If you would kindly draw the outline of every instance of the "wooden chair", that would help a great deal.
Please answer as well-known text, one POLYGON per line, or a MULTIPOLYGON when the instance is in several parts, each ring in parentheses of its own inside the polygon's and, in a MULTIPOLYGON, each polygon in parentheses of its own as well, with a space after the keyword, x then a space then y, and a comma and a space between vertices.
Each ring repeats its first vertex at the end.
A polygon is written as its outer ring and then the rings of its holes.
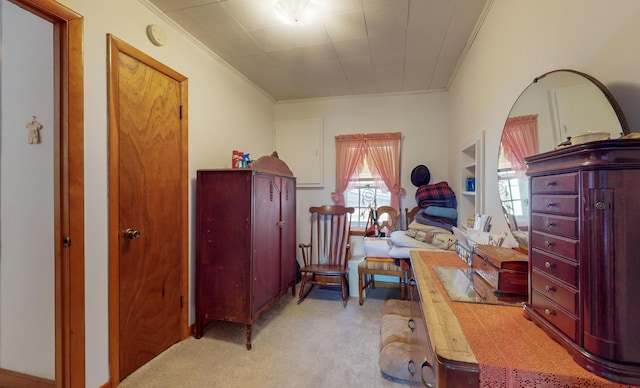
POLYGON ((321 285, 340 285, 342 294, 342 300, 346 304, 348 293, 348 270, 350 227, 351 215, 355 212, 353 207, 325 205, 320 207, 310 207, 309 211, 311 215, 311 235, 309 244, 298 244, 302 251, 304 266, 300 269, 301 277, 301 285, 297 304, 302 301, 316 284, 321 285), (306 283, 312 284, 309 290, 305 292, 306 283))
MULTIPOLYGON (((359 305, 363 305, 363 291, 368 287, 375 288, 375 275, 382 275, 398 277, 402 300, 405 296, 407 277, 407 271, 396 264, 396 260, 392 258, 386 258, 366 257, 358 266, 359 305)), ((377 209, 378 218, 382 220, 380 224, 380 231, 385 227, 390 232, 401 229, 399 226, 400 221, 396 210, 388 206, 382 206, 377 209)))
POLYGON ((414 219, 417 214, 421 209, 420 207, 416 206, 410 210, 407 208, 405 208, 405 219, 407 230, 409 225, 414 219))
POLYGON ((401 221, 397 211, 393 208, 389 206, 382 206, 377 208, 378 221, 379 225, 379 230, 384 231, 388 231, 387 238, 390 232, 395 231, 401 229, 400 221, 401 221))

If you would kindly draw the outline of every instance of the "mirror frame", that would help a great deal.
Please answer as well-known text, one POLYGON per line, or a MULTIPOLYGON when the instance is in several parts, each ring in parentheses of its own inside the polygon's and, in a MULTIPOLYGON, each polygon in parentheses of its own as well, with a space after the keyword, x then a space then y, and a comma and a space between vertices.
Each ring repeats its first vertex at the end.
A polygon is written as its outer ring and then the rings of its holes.
MULTIPOLYGON (((503 147, 504 129, 510 117, 511 118, 515 108, 523 95, 535 84, 549 75, 563 72, 566 73, 571 73, 585 79, 585 82, 589 82, 599 90, 603 95, 617 118, 624 136, 630 133, 629 125, 617 101, 607 87, 598 80, 592 76, 582 72, 570 69, 558 69, 544 73, 539 76, 534 78, 533 82, 526 87, 518 96, 512 106, 506 119, 501 133, 498 151, 498 168, 500 164, 499 161, 503 147)), ((509 232, 514 238, 522 249, 528 249, 528 231, 523 231, 522 236, 515 236, 511 229, 511 225, 509 219, 512 215, 505 212, 502 199, 499 194, 500 207, 502 208, 509 232), (523 237, 527 241, 522 241, 523 237)), ((525 215, 527 220, 531 217, 528 210, 525 215)), ((538 151, 541 153, 547 152, 552 150, 547 149, 538 151)), ((498 177, 498 182, 500 181, 500 177, 498 177)), ((528 191, 526 195, 528 200, 528 191)), ((521 179, 529 179, 525 177, 521 179)), ((524 187, 528 187, 528 183, 524 187)), ((525 195, 523 193, 523 200, 525 195)))
MULTIPOLYGON (((573 73, 587 79, 599 89, 603 94, 611 106, 618 119, 618 120, 625 135, 630 133, 628 123, 618 103, 606 86, 597 79, 590 75, 582 72, 570 69, 556 69, 543 74, 538 77, 534 78, 533 83, 536 83, 540 80, 553 73, 566 72, 573 73)), ((528 88, 527 86, 512 105, 511 111, 520 97, 528 88)), ((510 115, 506 116, 510 118, 510 115)))

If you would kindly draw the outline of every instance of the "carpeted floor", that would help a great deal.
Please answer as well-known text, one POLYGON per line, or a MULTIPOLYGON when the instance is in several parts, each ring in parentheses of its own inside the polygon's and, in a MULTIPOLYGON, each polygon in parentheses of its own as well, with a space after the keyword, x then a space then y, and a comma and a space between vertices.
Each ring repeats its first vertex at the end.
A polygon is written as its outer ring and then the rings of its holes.
POLYGON ((247 351, 245 345, 245 325, 216 321, 207 326, 204 337, 198 340, 192 337, 173 346, 122 381, 120 388, 145 387, 314 387, 344 386, 349 387, 406 387, 408 383, 388 380, 381 375, 378 365, 381 311, 384 301, 389 298, 399 298, 399 290, 378 288, 369 292, 363 306, 358 305, 358 298, 350 298, 345 308, 342 303, 339 290, 316 287, 299 306, 289 292, 273 307, 262 314, 252 327, 252 350, 247 351))

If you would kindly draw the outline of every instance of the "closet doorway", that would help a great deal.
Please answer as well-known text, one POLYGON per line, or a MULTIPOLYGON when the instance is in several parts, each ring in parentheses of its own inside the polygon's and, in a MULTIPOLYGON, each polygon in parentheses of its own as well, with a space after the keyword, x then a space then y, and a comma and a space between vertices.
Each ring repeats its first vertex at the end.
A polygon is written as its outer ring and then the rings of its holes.
POLYGON ((51 0, 1 0, 3 36, 2 79, 2 164, 2 245, 0 292, 1 341, 0 362, 0 386, 38 386, 81 387, 85 386, 84 250, 83 89, 82 39, 83 21, 81 16, 51 0), (40 341, 49 343, 45 349, 38 348, 38 340, 31 340, 32 347, 25 346, 30 334, 37 335, 41 332, 50 333, 40 341), (43 79, 40 70, 31 70, 36 63, 41 64, 48 77, 43 79), (32 25, 34 29, 23 29, 23 23, 32 25), (47 365, 38 369, 37 360, 47 365), (21 67, 20 57, 28 62, 21 67), (19 25, 11 24, 20 18, 19 25), (39 317, 40 310, 47 310, 39 317))

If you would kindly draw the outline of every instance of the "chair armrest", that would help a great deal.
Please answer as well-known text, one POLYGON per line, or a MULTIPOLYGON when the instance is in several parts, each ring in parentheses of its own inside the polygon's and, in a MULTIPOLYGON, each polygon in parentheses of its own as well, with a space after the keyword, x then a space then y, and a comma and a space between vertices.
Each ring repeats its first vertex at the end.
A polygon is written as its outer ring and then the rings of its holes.
POLYGON ((311 247, 311 243, 301 243, 300 242, 299 247, 301 249, 303 262, 305 267, 309 265, 310 265, 309 259, 310 260, 311 259, 309 256, 309 251, 311 247))

